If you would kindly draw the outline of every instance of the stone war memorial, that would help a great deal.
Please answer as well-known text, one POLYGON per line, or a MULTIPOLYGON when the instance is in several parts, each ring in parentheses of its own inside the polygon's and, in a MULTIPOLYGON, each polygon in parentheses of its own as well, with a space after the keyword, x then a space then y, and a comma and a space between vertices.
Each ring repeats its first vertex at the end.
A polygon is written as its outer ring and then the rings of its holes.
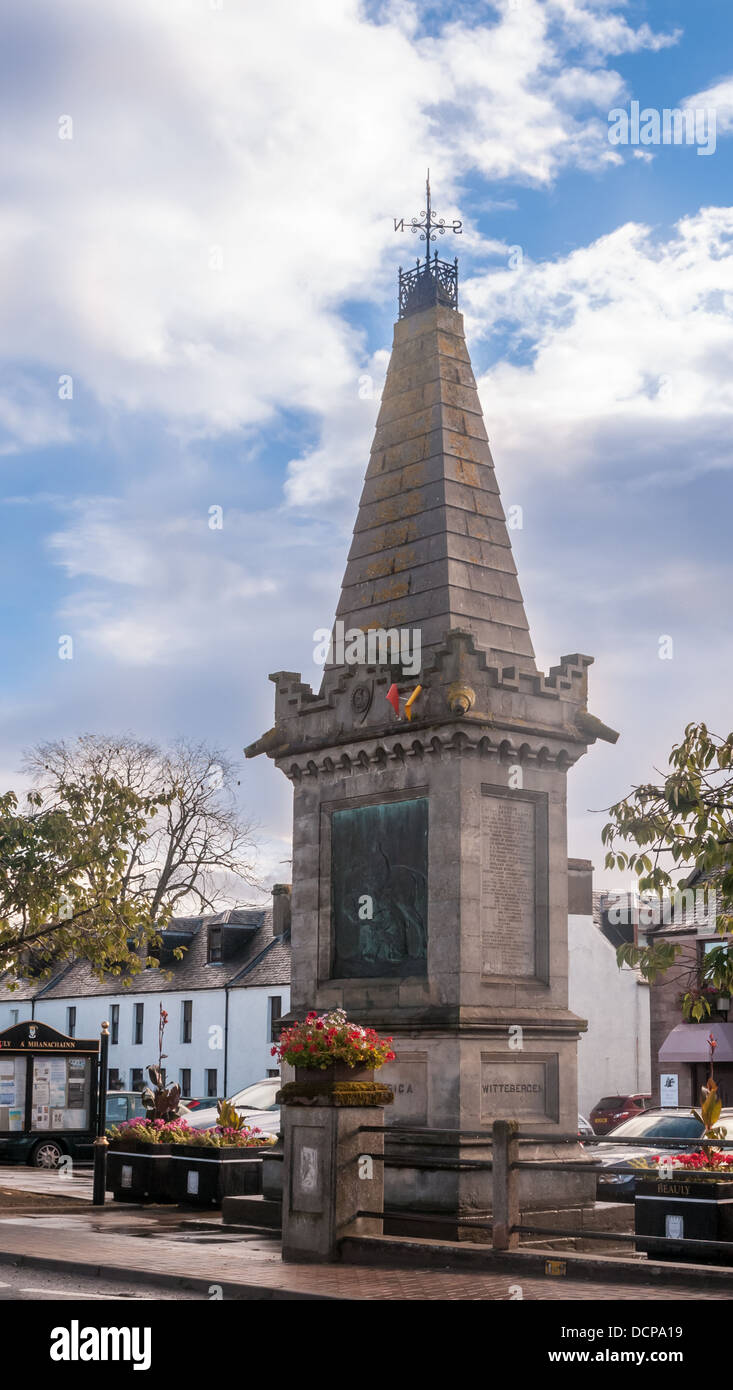
MULTIPOLYGON (((333 641, 319 692, 288 670, 275 672, 275 725, 245 752, 266 753, 294 785, 291 1018, 342 1007, 354 1021, 393 1036, 396 1059, 378 1073, 395 1094, 386 1116, 385 1207, 418 1213, 467 1222, 491 1215, 491 1172, 458 1167, 458 1160, 491 1158, 491 1128, 496 1119, 514 1120, 535 1138, 522 1157, 581 1157, 581 1151, 552 1145, 553 1135, 577 1134, 577 1045, 586 1023, 568 1010, 566 777, 594 739, 618 737, 587 710, 589 655, 565 655, 545 675, 538 670, 458 303, 458 265, 429 252, 439 226, 428 205, 422 227, 427 258, 399 276, 399 319, 336 614, 345 641, 333 641), (406 674, 398 637, 406 632, 421 661, 406 674)), ((531 1208, 564 1208, 594 1201, 594 1178, 581 1170, 570 1173, 521 1172, 521 1205, 531 1208)), ((472 1236, 464 1224, 453 1235, 472 1236)))

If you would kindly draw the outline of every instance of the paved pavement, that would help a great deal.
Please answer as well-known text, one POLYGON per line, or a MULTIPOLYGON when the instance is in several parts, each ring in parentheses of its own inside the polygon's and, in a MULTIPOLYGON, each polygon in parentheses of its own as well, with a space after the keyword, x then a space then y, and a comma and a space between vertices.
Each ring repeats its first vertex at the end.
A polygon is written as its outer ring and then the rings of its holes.
POLYGON ((37 1169, 24 1164, 0 1166, 0 1191, 27 1192, 31 1194, 92 1201, 93 1166, 74 1163, 64 1170, 37 1169))
POLYGON ((155 1300, 170 1301, 203 1301, 206 1297, 205 1293, 160 1287, 153 1284, 133 1283, 122 1280, 91 1276, 83 1276, 78 1273, 51 1272, 28 1266, 17 1267, 0 1264, 0 1301, 94 1301, 135 1302, 155 1300))
MULTIPOLYGON (((136 1210, 111 1206, 97 1212, 44 1216, 22 1215, 0 1219, 0 1281, 7 1278, 8 1263, 30 1257, 67 1271, 98 1271, 105 1281, 141 1279, 149 1286, 161 1279, 169 1288, 197 1287, 201 1296, 212 1299, 328 1299, 392 1301, 585 1301, 676 1301, 681 1300, 730 1301, 729 1289, 701 1289, 692 1276, 689 1284, 649 1288, 628 1284, 435 1269, 397 1269, 342 1265, 320 1266, 282 1265, 279 1243, 261 1232, 225 1232, 217 1218, 188 1216, 186 1221, 176 1209, 136 1210)), ((26 1265, 23 1286, 35 1286, 38 1266, 26 1265)), ((146 1295, 152 1299, 167 1295, 157 1290, 146 1295)))
POLYGON ((63 1290, 88 1288, 90 1295, 160 1299, 185 1298, 297 1299, 499 1301, 627 1301, 730 1301, 730 1290, 703 1289, 692 1275, 689 1284, 646 1288, 638 1284, 452 1270, 430 1269, 398 1269, 351 1265, 317 1266, 282 1265, 279 1242, 264 1232, 233 1230, 223 1227, 218 1214, 167 1207, 135 1208, 109 1202, 103 1209, 83 1208, 92 1196, 92 1168, 74 1164, 69 1176, 22 1166, 0 1168, 0 1189, 42 1197, 47 1212, 49 1197, 76 1199, 61 1215, 25 1212, 0 1217, 0 1300, 68 1296, 63 1290), (34 1295, 47 1278, 59 1292, 34 1295), (115 1295, 110 1288, 128 1289, 115 1295))

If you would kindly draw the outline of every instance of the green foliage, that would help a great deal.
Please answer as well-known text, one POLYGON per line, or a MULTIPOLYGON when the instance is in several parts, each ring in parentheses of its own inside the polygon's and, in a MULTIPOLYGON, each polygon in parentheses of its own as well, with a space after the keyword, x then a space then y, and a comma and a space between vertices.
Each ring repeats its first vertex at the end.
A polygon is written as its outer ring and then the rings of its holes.
POLYGON ((234 1105, 229 1100, 221 1100, 217 1106, 217 1118, 218 1124, 222 1129, 226 1129, 230 1131, 238 1131, 245 1128, 245 1122, 243 1116, 239 1113, 234 1105))
MULTIPOLYGON (((733 931, 733 732, 724 737, 712 734, 703 722, 687 724, 682 741, 671 749, 668 774, 659 782, 635 786, 630 795, 610 808, 610 818, 601 835, 607 848, 605 867, 635 873, 640 893, 666 894, 678 889, 693 870, 717 891, 716 930, 722 937, 733 931)), ((728 996, 733 993, 733 959, 729 943, 724 942, 706 955, 701 978, 687 989, 682 998, 683 1015, 693 1021, 700 1021, 711 1014, 707 988, 728 996)), ((644 978, 653 981, 670 968, 681 949, 670 941, 660 940, 643 947, 624 945, 617 950, 618 963, 637 966, 644 978)))
MULTIPOLYGON (((254 874, 248 855, 254 847, 250 826, 241 821, 234 793, 237 772, 221 752, 180 740, 165 751, 132 738, 86 734, 68 743, 62 740, 42 744, 26 753, 22 769, 36 781, 22 809, 13 791, 0 795, 0 970, 16 975, 48 975, 54 963, 78 957, 88 960, 97 974, 121 975, 125 984, 147 965, 156 965, 161 931, 174 911, 206 911, 221 895, 221 876, 229 874, 252 883, 254 874)), ((172 954, 179 960, 184 952, 177 947, 172 954)))
POLYGON ((231 1147, 248 1148, 275 1145, 277 1136, 264 1134, 255 1127, 244 1126, 238 1131, 223 1131, 217 1127, 201 1130, 190 1127, 185 1118, 167 1122, 139 1118, 107 1129, 106 1135, 112 1145, 129 1146, 131 1142, 144 1144, 206 1147, 215 1149, 231 1147))
POLYGON ((148 904, 131 901, 124 891, 130 841, 144 839, 150 820, 169 798, 164 794, 142 796, 114 779, 99 775, 81 784, 69 780, 50 805, 36 790, 27 795, 27 810, 20 810, 17 796, 11 791, 0 796, 0 968, 21 976, 31 969, 41 977, 49 973, 53 962, 84 955, 98 974, 104 971, 137 973, 150 962, 141 944, 155 945, 161 938, 151 932, 148 904))
POLYGON ((165 1087, 160 1067, 150 1066, 147 1071, 154 1088, 146 1087, 141 1094, 141 1098, 146 1110, 146 1119, 151 1120, 161 1120, 169 1122, 179 1117, 179 1106, 181 1093, 179 1084, 175 1084, 169 1088, 165 1087))

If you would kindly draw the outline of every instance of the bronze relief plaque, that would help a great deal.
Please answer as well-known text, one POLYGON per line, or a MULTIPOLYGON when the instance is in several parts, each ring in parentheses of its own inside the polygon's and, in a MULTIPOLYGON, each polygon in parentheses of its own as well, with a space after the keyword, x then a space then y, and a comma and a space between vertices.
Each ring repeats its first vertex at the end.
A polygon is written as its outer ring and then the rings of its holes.
POLYGON ((331 821, 331 901, 333 932, 333 978, 407 977, 427 974, 427 912, 428 798, 422 797, 333 811, 331 821))

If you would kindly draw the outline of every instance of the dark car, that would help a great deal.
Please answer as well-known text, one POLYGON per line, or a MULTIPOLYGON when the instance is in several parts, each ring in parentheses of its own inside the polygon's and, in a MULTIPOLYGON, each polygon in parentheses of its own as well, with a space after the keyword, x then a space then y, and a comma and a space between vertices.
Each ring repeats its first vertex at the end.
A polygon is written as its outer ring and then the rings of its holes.
POLYGON ((214 1097, 194 1097, 186 1098, 183 1102, 188 1111, 193 1111, 214 1108, 218 1105, 220 1098, 214 1097))
MULTIPOLYGON (((638 1172, 657 1168, 656 1158, 687 1152, 687 1148, 668 1149, 663 1146, 664 1141, 678 1140, 689 1141, 689 1149, 694 1151, 704 1132, 704 1127, 689 1110, 681 1108, 655 1108, 646 1111, 624 1122, 613 1131, 612 1142, 588 1146, 588 1150, 604 1169, 597 1177, 597 1199, 608 1201, 632 1201, 635 1194, 635 1179, 638 1172), (633 1145, 624 1142, 630 1140, 649 1140, 649 1145, 633 1145)), ((726 1149, 733 1148, 733 1108, 721 1111, 719 1123, 731 1138, 719 1146, 726 1149)))
POLYGON ((141 1093, 136 1091, 108 1091, 106 1101, 106 1126, 116 1126, 131 1119, 143 1116, 145 1111, 141 1093))
POLYGON ((651 1106, 651 1095, 639 1094, 605 1096, 591 1110, 589 1118, 595 1134, 605 1134, 624 1121, 642 1113, 651 1106))

